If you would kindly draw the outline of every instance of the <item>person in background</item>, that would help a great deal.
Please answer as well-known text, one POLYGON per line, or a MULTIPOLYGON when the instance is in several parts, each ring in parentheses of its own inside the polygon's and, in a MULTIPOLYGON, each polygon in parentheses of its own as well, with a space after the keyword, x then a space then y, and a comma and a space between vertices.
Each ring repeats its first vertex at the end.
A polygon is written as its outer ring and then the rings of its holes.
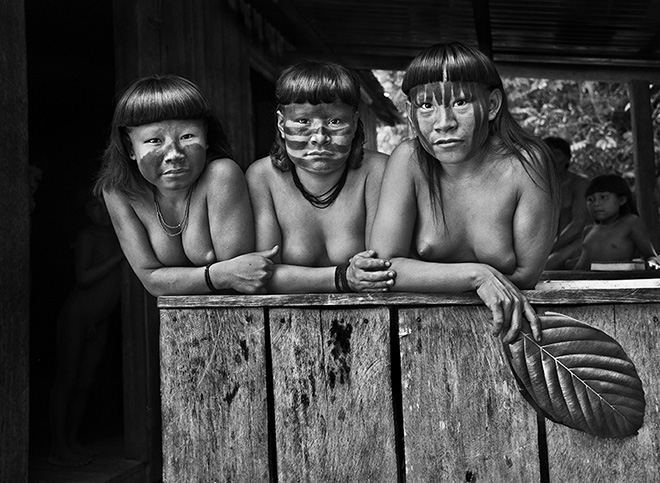
POLYGON ((57 368, 49 406, 51 432, 51 448, 48 460, 53 465, 65 467, 83 466, 91 462, 92 452, 80 443, 79 432, 87 403, 89 390, 95 379, 96 372, 106 344, 110 317, 118 305, 120 296, 121 267, 124 257, 113 229, 105 206, 99 199, 90 196, 85 203, 85 211, 92 222, 78 234, 75 246, 75 266, 76 284, 66 300, 57 320, 56 345, 57 368))
POLYGON ((516 123, 508 109, 502 81, 492 61, 479 51, 459 42, 436 44, 420 53, 412 62, 404 77, 402 89, 408 98, 408 114, 416 136, 398 146, 390 156, 383 180, 379 204, 369 246, 385 259, 390 259, 397 278, 392 290, 424 292, 458 292, 474 290, 492 312, 493 334, 503 336, 504 342, 512 342, 517 336, 526 318, 534 335, 540 341, 541 333, 538 317, 519 289, 533 289, 540 277, 556 231, 558 204, 556 174, 547 146, 516 123))
POLYGON ((611 262, 630 261, 641 256, 652 270, 660 268, 656 252, 651 242, 647 228, 641 218, 637 215, 631 191, 625 180, 621 176, 610 174, 596 177, 589 184, 586 191, 586 205, 595 223, 584 228, 581 240, 581 252, 578 260, 574 267, 575 270, 590 270, 592 261, 611 262))
POLYGON ((356 74, 338 64, 310 61, 288 67, 280 76, 276 85, 276 136, 269 156, 256 161, 246 172, 255 215, 257 250, 277 245, 282 248, 274 258, 275 264, 274 273, 268 284, 268 291, 278 293, 386 291, 392 286, 395 274, 390 268, 390 263, 366 247, 377 205, 382 176, 387 158, 384 154, 362 148, 365 141, 364 129, 359 117, 360 82, 356 74))
POLYGON ((589 181, 587 177, 569 170, 571 157, 570 144, 564 139, 557 137, 547 137, 543 139, 552 151, 560 181, 560 209, 557 235, 546 265, 545 270, 561 270, 570 268, 570 264, 575 262, 580 253, 581 235, 585 226, 591 222, 585 201, 585 192, 589 181))
POLYGON ((232 160, 228 142, 221 125, 209 102, 191 81, 175 75, 144 77, 131 85, 118 100, 112 123, 110 139, 95 187, 95 193, 105 200, 112 222, 127 260, 144 286, 152 295, 203 294, 230 291, 253 294, 265 292, 265 285, 273 271, 272 257, 277 253, 277 246, 254 254, 254 228, 252 211, 244 175, 236 163, 232 160))

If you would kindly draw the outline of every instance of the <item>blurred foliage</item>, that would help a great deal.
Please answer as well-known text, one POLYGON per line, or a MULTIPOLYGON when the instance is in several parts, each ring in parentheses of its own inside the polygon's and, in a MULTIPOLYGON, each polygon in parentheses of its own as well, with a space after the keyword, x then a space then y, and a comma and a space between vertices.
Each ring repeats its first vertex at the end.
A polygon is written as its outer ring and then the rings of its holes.
MULTIPOLYGON (((633 163, 630 107, 626 84, 589 81, 574 81, 519 78, 506 78, 504 84, 508 98, 509 108, 515 118, 525 127, 540 137, 559 136, 571 142, 572 158, 572 170, 591 177, 599 174, 615 172, 629 178, 633 176, 633 163)), ((400 89, 403 71, 381 71, 373 71, 382 85, 386 94, 405 117, 405 97, 400 89)), ((378 133, 379 150, 389 153, 403 140, 410 136, 407 124, 393 126, 381 126, 378 133)), ((656 165, 660 164, 660 86, 656 85, 651 87, 652 114, 655 138, 656 165)))

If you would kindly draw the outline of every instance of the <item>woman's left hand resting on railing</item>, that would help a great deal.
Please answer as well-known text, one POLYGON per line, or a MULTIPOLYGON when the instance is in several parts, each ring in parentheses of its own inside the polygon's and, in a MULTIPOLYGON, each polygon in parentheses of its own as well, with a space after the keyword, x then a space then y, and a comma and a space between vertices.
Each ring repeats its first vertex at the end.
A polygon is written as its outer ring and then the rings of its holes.
POLYGON ((239 167, 230 157, 229 143, 210 103, 193 83, 179 76, 167 75, 141 78, 124 92, 117 104, 111 128, 111 134, 95 189, 96 194, 104 197, 111 219, 126 258, 143 285, 152 295, 205 294, 228 290, 262 294, 272 273, 272 259, 278 251, 272 245, 262 252, 254 252, 254 228, 252 211, 244 175, 239 167))
POLYGON ((402 89, 408 98, 407 111, 416 139, 403 141, 390 155, 383 178, 379 203, 368 246, 390 262, 396 277, 392 290, 419 292, 454 292, 475 291, 492 313, 493 333, 510 343, 517 338, 525 321, 529 322, 536 339, 542 337, 538 317, 519 289, 533 289, 542 272, 552 245, 557 223, 557 181, 549 150, 546 145, 519 126, 506 108, 502 82, 491 60, 464 44, 455 42, 432 46, 413 60, 404 78, 402 89))
POLYGON ((346 272, 348 284, 351 292, 387 292, 394 285, 396 275, 394 271, 390 269, 391 265, 390 261, 377 258, 375 250, 367 250, 357 254, 350 259, 346 272))
POLYGON ((278 244, 282 249, 274 259, 275 269, 267 288, 274 293, 348 292, 387 291, 393 284, 394 274, 388 261, 367 250, 366 244, 377 208, 380 185, 387 158, 384 154, 364 148, 365 134, 358 110, 361 94, 359 77, 353 72, 335 63, 310 61, 289 67, 281 75, 276 84, 276 136, 269 156, 253 162, 246 173, 255 219, 257 249, 265 249, 278 244))

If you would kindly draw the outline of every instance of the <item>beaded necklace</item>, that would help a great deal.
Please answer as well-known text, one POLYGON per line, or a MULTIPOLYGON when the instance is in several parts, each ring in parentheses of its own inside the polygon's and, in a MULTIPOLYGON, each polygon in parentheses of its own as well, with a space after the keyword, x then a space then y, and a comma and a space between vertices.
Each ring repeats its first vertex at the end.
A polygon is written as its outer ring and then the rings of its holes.
POLYGON ((304 197, 306 199, 316 208, 324 209, 331 205, 338 197, 346 181, 349 167, 347 162, 346 166, 341 176, 335 185, 322 194, 317 196, 312 194, 305 189, 297 174, 295 165, 291 168, 294 184, 304 197))
POLYGON ((171 225, 167 224, 161 212, 159 204, 157 200, 157 195, 156 188, 153 187, 154 202, 157 218, 162 229, 165 234, 170 237, 174 237, 180 235, 184 230, 187 224, 189 215, 191 197, 194 186, 194 184, 190 186, 190 187, 186 196, 186 208, 182 219, 177 225, 171 225), (174 230, 174 232, 170 231, 174 230))

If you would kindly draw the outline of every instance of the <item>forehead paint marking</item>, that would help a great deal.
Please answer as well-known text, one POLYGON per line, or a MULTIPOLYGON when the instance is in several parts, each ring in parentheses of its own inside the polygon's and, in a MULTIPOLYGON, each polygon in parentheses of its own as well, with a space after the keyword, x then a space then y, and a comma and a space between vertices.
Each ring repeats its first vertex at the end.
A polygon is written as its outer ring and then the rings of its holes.
POLYGON ((419 105, 422 102, 427 102, 432 99, 439 105, 449 107, 456 98, 462 98, 469 102, 473 101, 479 94, 479 90, 483 87, 478 84, 474 83, 446 82, 435 82, 427 84, 416 86, 411 90, 410 100, 415 104, 419 105))

